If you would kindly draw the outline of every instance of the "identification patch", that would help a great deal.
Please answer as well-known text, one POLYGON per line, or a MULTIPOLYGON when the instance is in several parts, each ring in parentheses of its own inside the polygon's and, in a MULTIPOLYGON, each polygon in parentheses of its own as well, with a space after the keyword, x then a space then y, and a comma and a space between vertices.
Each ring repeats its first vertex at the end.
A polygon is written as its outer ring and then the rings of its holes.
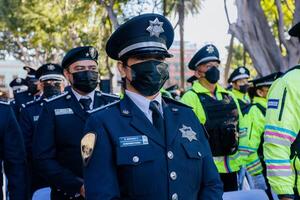
POLYGON ((268 109, 278 109, 279 103, 279 99, 269 99, 268 102, 268 109))
POLYGON ((72 109, 70 108, 64 108, 62 109, 55 109, 54 111, 56 116, 60 115, 73 114, 74 113, 72 109))
POLYGON ((142 136, 133 136, 119 137, 120 147, 139 146, 142 145, 147 145, 149 144, 148 137, 144 135, 142 136))

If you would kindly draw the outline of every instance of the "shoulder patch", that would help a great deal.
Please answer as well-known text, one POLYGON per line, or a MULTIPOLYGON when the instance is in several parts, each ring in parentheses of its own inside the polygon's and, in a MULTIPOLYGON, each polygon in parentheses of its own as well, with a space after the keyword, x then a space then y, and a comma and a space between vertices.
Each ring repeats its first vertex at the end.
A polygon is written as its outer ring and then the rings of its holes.
POLYGON ((55 96, 52 97, 47 99, 48 98, 43 99, 47 102, 50 102, 54 100, 58 99, 67 95, 68 94, 67 90, 66 92, 63 92, 62 94, 55 96))
POLYGON ((92 110, 86 111, 90 114, 91 114, 104 109, 114 105, 120 102, 120 100, 117 100, 113 102, 99 107, 92 110))
POLYGON ((192 107, 190 107, 190 106, 178 101, 171 98, 165 97, 163 97, 163 100, 167 103, 172 103, 176 105, 181 106, 192 109, 192 107))
POLYGON ((269 99, 268 102, 268 107, 266 108, 271 109, 278 109, 279 103, 279 99, 269 99))
POLYGON ((87 166, 89 161, 91 157, 95 146, 96 140, 97 138, 95 133, 91 132, 90 132, 86 134, 85 135, 81 141, 81 154, 84 166, 87 166))
POLYGON ((96 95, 103 96, 114 98, 119 99, 119 96, 115 95, 116 94, 111 94, 102 92, 98 92, 100 93, 96 93, 98 94, 96 95))
POLYGON ((8 101, 4 101, 0 100, 0 104, 5 105, 10 105, 10 102, 8 101))

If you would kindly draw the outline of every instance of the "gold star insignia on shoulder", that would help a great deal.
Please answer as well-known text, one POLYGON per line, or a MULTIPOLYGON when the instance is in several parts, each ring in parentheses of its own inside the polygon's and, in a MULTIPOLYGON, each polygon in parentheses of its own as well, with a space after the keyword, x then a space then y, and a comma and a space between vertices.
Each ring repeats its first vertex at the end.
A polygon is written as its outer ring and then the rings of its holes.
POLYGON ((214 47, 211 45, 209 45, 206 49, 207 52, 209 53, 213 53, 214 51, 214 47))
POLYGON ((161 22, 157 19, 159 18, 155 18, 155 20, 151 21, 151 20, 149 21, 150 25, 149 26, 146 30, 149 32, 150 32, 150 36, 153 37, 151 36, 155 36, 159 38, 159 35, 164 32, 163 26, 163 22, 161 22))
POLYGON ((197 140, 196 134, 197 133, 193 131, 192 128, 184 125, 181 126, 183 127, 178 130, 180 130, 182 134, 182 138, 185 138, 188 139, 191 143, 193 140, 197 140))
POLYGON ((82 138, 81 143, 81 154, 83 161, 84 166, 87 166, 90 159, 92 155, 94 148, 96 140, 96 134, 91 132, 89 132, 82 138))

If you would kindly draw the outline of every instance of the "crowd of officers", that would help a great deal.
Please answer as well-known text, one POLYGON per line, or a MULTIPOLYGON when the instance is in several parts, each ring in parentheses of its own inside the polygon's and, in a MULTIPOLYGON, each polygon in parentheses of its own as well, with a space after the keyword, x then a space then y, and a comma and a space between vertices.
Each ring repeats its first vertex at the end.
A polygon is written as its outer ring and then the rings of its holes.
MULTIPOLYGON (((188 80, 193 86, 182 95, 180 101, 172 99, 162 87, 169 77, 166 58, 173 56, 167 52, 174 39, 174 30, 167 18, 158 14, 144 14, 133 18, 122 25, 113 33, 107 42, 106 49, 107 55, 118 62, 117 65, 123 81, 123 92, 121 96, 104 93, 98 90, 98 51, 92 46, 76 47, 67 52, 60 65, 53 63, 44 64, 36 70, 29 67, 23 67, 27 72, 26 79, 16 78, 10 85, 14 92, 14 100, 10 102, 0 102, 0 154, 7 180, 7 192, 0 195, 8 195, 11 200, 19 200, 31 199, 34 192, 41 188, 50 187, 52 200, 82 199, 95 200, 127 199, 135 200, 178 200, 222 199, 223 192, 240 190, 239 171, 246 168, 254 184, 253 188, 265 190, 269 199, 273 199, 272 193, 278 195, 279 199, 299 199, 300 142, 297 136, 300 129, 300 93, 299 87, 300 67, 296 66, 285 73, 277 72, 263 77, 250 80, 250 72, 244 65, 235 69, 228 79, 229 88, 225 89, 219 84, 220 74, 219 68, 220 62, 218 49, 212 44, 205 45, 193 57, 187 66, 194 71, 194 76, 188 80)), ((288 32, 293 36, 300 37, 300 23, 288 32)))

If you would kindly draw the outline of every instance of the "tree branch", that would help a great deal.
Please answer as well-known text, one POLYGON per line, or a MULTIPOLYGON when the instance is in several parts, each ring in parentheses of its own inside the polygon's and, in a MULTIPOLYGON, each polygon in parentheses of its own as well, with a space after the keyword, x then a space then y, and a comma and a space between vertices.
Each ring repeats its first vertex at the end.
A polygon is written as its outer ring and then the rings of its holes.
POLYGON ((227 20, 228 24, 230 25, 231 24, 228 12, 227 4, 227 0, 224 0, 224 7, 227 20))
POLYGON ((284 36, 284 26, 283 13, 282 9, 281 2, 280 0, 275 0, 277 10, 278 14, 278 32, 280 43, 282 43, 288 52, 289 50, 289 48, 286 42, 286 40, 284 36))

